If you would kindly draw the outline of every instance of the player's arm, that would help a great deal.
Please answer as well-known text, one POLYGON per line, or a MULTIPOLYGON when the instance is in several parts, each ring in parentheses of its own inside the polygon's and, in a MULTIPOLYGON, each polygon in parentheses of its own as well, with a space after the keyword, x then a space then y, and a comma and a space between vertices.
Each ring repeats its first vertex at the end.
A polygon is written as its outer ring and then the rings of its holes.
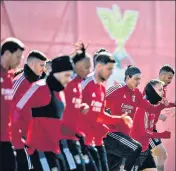
POLYGON ((24 146, 24 141, 23 143, 21 138, 26 136, 27 134, 28 128, 27 130, 26 124, 28 124, 29 119, 30 121, 29 116, 31 119, 31 115, 30 110, 27 109, 27 111, 25 108, 20 111, 16 110, 15 112, 14 110, 14 115, 19 116, 18 121, 17 119, 15 123, 13 119, 13 122, 11 122, 11 140, 15 148, 18 149, 19 147, 19 149, 24 146))
POLYGON ((153 132, 153 129, 150 129, 150 123, 151 121, 149 119, 149 114, 146 112, 144 112, 144 120, 143 118, 144 122, 144 126, 145 130, 144 128, 145 133, 144 131, 145 135, 146 135, 150 138, 158 138, 169 139, 171 136, 171 132, 165 131, 161 133, 155 132, 153 132))
POLYGON ((106 104, 105 108, 110 110, 112 115, 113 114, 114 114, 116 110, 115 106, 117 105, 114 103, 118 103, 117 102, 114 95, 115 91, 113 94, 111 93, 112 94, 108 93, 108 92, 107 90, 106 97, 106 104))
POLYGON ((103 124, 117 124, 122 120, 122 116, 119 116, 111 115, 105 112, 102 113, 102 115, 101 113, 97 119, 97 122, 101 122, 103 124))
POLYGON ((116 94, 120 92, 109 93, 113 90, 109 89, 111 91, 107 91, 106 101, 106 105, 105 107, 110 110, 110 111, 112 115, 110 115, 106 112, 104 112, 103 116, 102 114, 98 121, 101 122, 106 122, 106 124, 119 124, 119 122, 123 121, 130 127, 132 126, 133 122, 130 116, 126 116, 128 115, 127 113, 123 114, 117 114, 116 109, 117 105, 117 101, 116 97, 118 97, 118 94, 116 94))
MULTIPOLYGON (((11 119, 12 125, 19 128, 20 129, 23 127, 21 126, 26 124, 25 123, 24 121, 29 120, 27 119, 31 118, 31 108, 36 107, 42 106, 41 101, 41 95, 43 95, 43 92, 41 94, 39 90, 39 85, 38 85, 34 83, 26 92, 18 101, 13 111, 13 114, 11 119)), ((46 90, 44 91, 45 93, 46 91, 46 90)))
POLYGON ((169 105, 165 107, 168 108, 176 107, 176 101, 175 103, 171 102, 168 104, 169 105))
POLYGON ((26 127, 26 119, 27 121, 28 117, 31 117, 31 112, 30 110, 34 101, 32 101, 33 99, 33 94, 35 93, 34 89, 30 87, 26 92, 19 100, 16 105, 16 106, 13 110, 13 114, 11 120, 11 140, 13 144, 16 149, 23 147, 24 144, 23 143, 21 140, 22 136, 26 136, 27 130, 22 129, 25 127, 26 127))

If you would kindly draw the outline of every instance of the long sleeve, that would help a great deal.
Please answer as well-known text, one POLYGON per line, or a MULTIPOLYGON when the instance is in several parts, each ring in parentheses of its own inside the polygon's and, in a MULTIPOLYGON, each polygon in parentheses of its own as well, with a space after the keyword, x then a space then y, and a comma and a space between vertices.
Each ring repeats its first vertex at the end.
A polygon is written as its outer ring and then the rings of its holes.
POLYGON ((114 94, 111 94, 107 96, 106 99, 106 108, 109 109, 110 109, 111 113, 111 114, 115 114, 116 109, 115 108, 116 105, 115 104, 116 101, 113 99, 115 99, 113 95, 114 94))
MULTIPOLYGON (((11 136, 12 142, 15 148, 18 149, 23 148, 24 146, 23 142, 21 140, 22 136, 27 136, 28 128, 30 122, 32 118, 31 112, 31 108, 34 107, 36 107, 35 104, 37 100, 40 104, 40 102, 34 94, 38 88, 37 84, 35 87, 35 85, 31 87, 30 87, 22 97, 16 102, 16 106, 14 106, 13 111, 11 118, 11 136)), ((38 97, 40 97, 39 95, 38 97)))
POLYGON ((32 118, 31 111, 29 107, 27 106, 25 107, 21 110, 20 110, 17 108, 14 109, 12 117, 11 128, 11 139, 13 146, 14 144, 15 149, 20 149, 24 147, 24 143, 21 140, 21 139, 23 136, 27 136, 28 128, 30 121, 32 118))
POLYGON ((149 113, 145 112, 144 117, 144 121, 145 135, 149 138, 163 138, 163 136, 164 138, 163 133, 153 132, 154 116, 153 118, 154 114, 151 116, 149 116, 149 113))
POLYGON ((121 121, 123 120, 118 116, 114 116, 109 114, 105 112, 104 113, 98 116, 97 122, 99 122, 103 124, 117 124, 121 121))
POLYGON ((170 102, 168 106, 165 107, 168 108, 176 107, 176 103, 170 102))
POLYGON ((21 139, 24 134, 22 133, 20 127, 21 129, 21 124, 19 122, 13 123, 12 121, 11 128, 11 141, 12 143, 16 150, 17 149, 22 149, 24 146, 24 144, 21 139))
POLYGON ((66 107, 63 116, 62 120, 65 127, 68 129, 73 132, 77 132, 78 129, 82 127, 82 123, 84 122, 84 114, 82 114, 80 110, 80 106, 82 103, 82 92, 79 88, 80 84, 77 77, 70 82, 68 84, 64 91, 65 93, 66 103, 66 107))

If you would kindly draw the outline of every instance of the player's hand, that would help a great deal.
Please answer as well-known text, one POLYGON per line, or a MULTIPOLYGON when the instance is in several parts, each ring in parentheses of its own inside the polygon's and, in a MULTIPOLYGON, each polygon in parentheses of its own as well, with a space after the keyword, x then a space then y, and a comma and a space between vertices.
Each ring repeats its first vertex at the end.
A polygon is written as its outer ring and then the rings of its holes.
POLYGON ((71 52, 71 56, 73 56, 80 52, 85 48, 83 42, 81 41, 77 41, 77 42, 72 45, 74 45, 74 49, 72 53, 71 52))
POLYGON ((162 98, 161 103, 165 105, 166 106, 170 105, 169 104, 168 100, 166 98, 162 98))
POLYGON ((128 124, 128 126, 130 129, 133 125, 133 121, 131 117, 127 115, 129 114, 128 113, 124 113, 126 114, 121 115, 121 117, 124 121, 127 126, 128 124))
POLYGON ((167 117, 165 114, 160 114, 159 116, 159 120, 162 120, 163 122, 166 121, 167 117))
POLYGON ((84 45, 82 41, 79 41, 74 44, 76 52, 77 51, 82 50, 84 47, 84 45))
POLYGON ((88 113, 89 109, 89 107, 86 103, 82 103, 80 106, 81 113, 85 114, 88 113))
POLYGON ((128 115, 127 111, 126 113, 121 115, 120 117, 123 119, 127 116, 128 116, 128 115))
POLYGON ((132 128, 133 124, 133 121, 131 117, 129 116, 125 116, 124 119, 125 124, 127 124, 129 128, 132 128))
POLYGON ((166 108, 162 110, 161 113, 165 115, 171 114, 173 112, 172 108, 166 108))
POLYGON ((171 132, 170 131, 166 131, 162 133, 162 138, 165 139, 170 139, 171 137, 171 132))

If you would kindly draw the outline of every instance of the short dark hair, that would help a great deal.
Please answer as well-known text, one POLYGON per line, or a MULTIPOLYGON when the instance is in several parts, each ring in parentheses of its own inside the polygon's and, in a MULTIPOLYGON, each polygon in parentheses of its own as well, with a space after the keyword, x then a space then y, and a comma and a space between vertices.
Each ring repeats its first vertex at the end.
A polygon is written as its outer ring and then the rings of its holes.
POLYGON ((109 53, 109 52, 103 51, 105 52, 100 52, 97 56, 95 60, 95 65, 99 63, 105 64, 110 63, 115 63, 115 61, 112 55, 112 54, 109 53))
POLYGON ((163 66, 162 66, 159 72, 159 74, 163 72, 168 72, 166 73, 170 72, 174 74, 175 74, 175 73, 174 69, 169 65, 167 64, 163 66))
POLYGON ((32 59, 30 58, 34 58, 44 61, 48 60, 47 59, 45 55, 46 54, 44 54, 41 52, 37 50, 32 50, 28 55, 27 60, 32 59))
POLYGON ((128 75, 131 79, 131 77, 136 74, 141 74, 141 72, 139 68, 135 66, 131 65, 128 65, 128 66, 125 72, 125 82, 127 78, 128 75))
POLYGON ((22 52, 23 51, 25 50, 24 45, 20 40, 15 38, 9 37, 10 38, 6 38, 1 44, 1 56, 6 52, 4 51, 8 51, 7 50, 11 52, 12 53, 16 52, 19 48, 22 52))

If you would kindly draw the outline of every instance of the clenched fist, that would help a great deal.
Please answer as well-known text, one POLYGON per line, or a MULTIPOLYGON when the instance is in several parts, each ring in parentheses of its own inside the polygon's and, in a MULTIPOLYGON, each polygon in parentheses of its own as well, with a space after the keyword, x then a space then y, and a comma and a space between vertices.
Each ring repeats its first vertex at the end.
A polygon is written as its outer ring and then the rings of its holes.
POLYGON ((121 115, 121 117, 124 121, 126 125, 127 124, 130 129, 133 125, 133 121, 131 117, 127 115, 129 114, 128 113, 124 113, 126 114, 121 115))

